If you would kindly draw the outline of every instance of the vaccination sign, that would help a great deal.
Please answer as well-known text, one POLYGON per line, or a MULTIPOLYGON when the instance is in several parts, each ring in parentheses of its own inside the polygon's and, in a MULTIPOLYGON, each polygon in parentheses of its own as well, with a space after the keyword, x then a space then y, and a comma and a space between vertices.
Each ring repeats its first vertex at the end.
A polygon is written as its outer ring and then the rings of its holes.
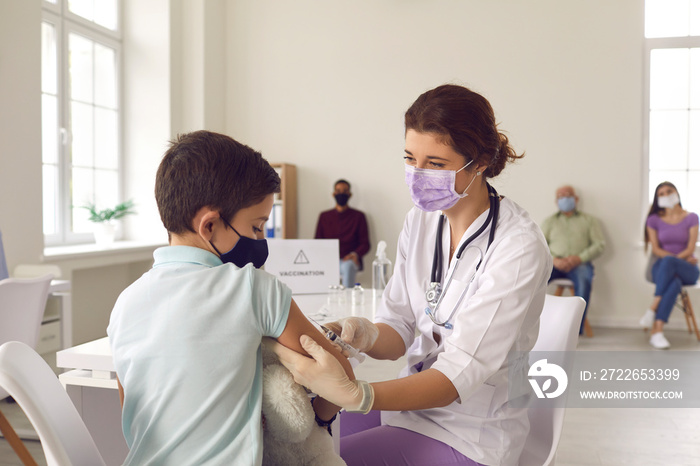
POLYGON ((264 267, 266 271, 278 277, 281 281, 289 286, 294 294, 305 294, 328 293, 330 286, 339 284, 339 243, 337 239, 302 240, 298 239, 268 239, 269 256, 264 267))
POLYGON ((513 407, 570 408, 700 408, 700 365, 697 352, 622 351, 538 352, 534 351, 528 354, 515 352, 510 354, 511 368, 509 375, 509 405, 513 407))

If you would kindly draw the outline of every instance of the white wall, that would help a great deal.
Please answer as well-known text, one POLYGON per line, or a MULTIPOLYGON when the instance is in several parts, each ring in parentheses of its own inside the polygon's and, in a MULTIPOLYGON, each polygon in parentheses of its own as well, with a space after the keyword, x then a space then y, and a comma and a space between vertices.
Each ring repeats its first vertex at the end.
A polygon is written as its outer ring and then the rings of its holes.
POLYGON ((38 261, 43 247, 42 218, 41 161, 41 73, 40 30, 41 10, 39 1, 11 0, 0 2, 0 222, 8 267, 10 271, 18 263, 38 261))
MULTIPOLYGON (((499 191, 527 208, 538 223, 555 210, 553 194, 558 184, 571 183, 579 190, 583 209, 601 218, 609 244, 606 256, 596 261, 597 273, 590 313, 592 324, 634 325, 647 305, 651 290, 642 277, 645 262, 640 244, 644 200, 642 146, 643 4, 642 0, 435 0, 284 1, 262 0, 126 0, 125 13, 134 21, 125 44, 132 51, 126 62, 126 193, 141 205, 141 217, 130 219, 126 229, 134 238, 163 237, 152 196, 154 173, 168 140, 179 132, 202 128, 223 131, 263 152, 269 160, 290 162, 298 165, 300 237, 312 237, 318 211, 332 207, 332 181, 344 176, 354 183, 352 205, 368 213, 373 243, 386 239, 393 257, 397 235, 410 202, 402 179, 403 112, 421 92, 447 81, 468 85, 488 97, 518 150, 527 152, 525 159, 509 167, 494 183, 499 191)), ((40 0, 8 0, 0 2, 0 221, 9 266, 42 261, 43 239, 41 231, 40 0)), ((63 260, 63 267, 76 271, 73 290, 78 341, 101 336, 115 295, 148 265, 142 254, 63 260)), ((674 315, 671 321, 680 324, 681 315, 674 315)))
POLYGON ((227 133, 261 150, 269 160, 290 162, 298 165, 300 237, 312 237, 318 212, 332 206, 332 181, 343 176, 353 182, 353 205, 369 214, 373 245, 381 238, 388 241, 392 256, 405 213, 411 205, 403 179, 403 113, 421 92, 446 82, 466 85, 485 95, 493 105, 502 129, 507 131, 517 149, 528 155, 493 181, 498 190, 524 206, 538 223, 555 210, 554 191, 560 184, 573 183, 582 199, 580 208, 600 218, 609 244, 605 256, 596 261, 596 277, 589 318, 593 323, 634 325, 647 305, 652 290, 642 278, 645 260, 640 247, 643 203, 642 107, 643 79, 643 2, 638 0, 536 1, 494 0, 381 1, 365 0, 330 2, 299 0, 294 2, 229 0, 227 4, 227 133))
POLYGON ((125 106, 123 111, 124 145, 124 199, 135 199, 138 217, 125 217, 124 224, 128 238, 133 239, 167 241, 167 234, 161 223, 154 197, 155 174, 162 155, 171 136, 171 119, 175 113, 171 101, 171 46, 170 42, 171 26, 170 0, 150 0, 146 2, 138 0, 124 0, 123 12, 125 27, 123 34, 124 63, 123 90, 125 106))

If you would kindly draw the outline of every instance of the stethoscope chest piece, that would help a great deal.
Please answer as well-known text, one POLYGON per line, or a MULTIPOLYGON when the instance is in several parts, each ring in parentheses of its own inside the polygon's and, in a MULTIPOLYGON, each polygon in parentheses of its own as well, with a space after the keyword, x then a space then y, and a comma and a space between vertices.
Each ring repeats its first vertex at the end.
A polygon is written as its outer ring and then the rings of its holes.
POLYGON ((437 282, 431 282, 428 289, 425 294, 427 302, 430 307, 434 309, 436 307, 442 293, 442 287, 441 283, 437 282))

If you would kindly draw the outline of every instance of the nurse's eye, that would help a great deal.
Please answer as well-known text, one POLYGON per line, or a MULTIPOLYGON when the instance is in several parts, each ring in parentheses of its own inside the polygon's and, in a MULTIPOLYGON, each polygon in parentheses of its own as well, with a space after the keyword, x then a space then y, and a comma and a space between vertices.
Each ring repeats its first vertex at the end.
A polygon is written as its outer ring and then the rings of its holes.
POLYGON ((256 235, 259 233, 261 233, 263 230, 257 227, 253 226, 253 230, 256 235))
POLYGON ((429 162, 429 166, 430 165, 435 168, 442 168, 446 165, 443 163, 433 162, 429 162))
POLYGON ((415 159, 412 157, 407 155, 403 157, 406 163, 409 164, 415 164, 415 159))

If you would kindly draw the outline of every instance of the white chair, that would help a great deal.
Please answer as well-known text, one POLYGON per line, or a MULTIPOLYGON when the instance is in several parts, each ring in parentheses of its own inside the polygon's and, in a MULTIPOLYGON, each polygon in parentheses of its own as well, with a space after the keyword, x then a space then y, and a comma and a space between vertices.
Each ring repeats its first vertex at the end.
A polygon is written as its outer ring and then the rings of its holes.
POLYGON ((14 267, 12 278, 33 278, 49 274, 53 275, 53 279, 61 278, 62 273, 59 266, 50 264, 20 264, 14 267))
MULTIPOLYGON (((573 297, 574 293, 574 284, 572 280, 564 278, 555 279, 550 282, 549 285, 556 286, 554 296, 562 296, 564 291, 564 290, 568 289, 573 297)), ((593 332, 591 327, 586 317, 583 322, 584 326, 584 334, 588 337, 593 337, 593 332)))
MULTIPOLYGON (((0 280, 0 344, 10 341, 20 341, 34 348, 37 343, 41 323, 47 300, 52 275, 30 279, 19 279, 11 278, 0 280)), ((17 434, 0 410, 0 431, 25 465, 36 464, 17 434)), ((0 386, 0 400, 5 399, 8 395, 0 386)))
POLYGON ((0 387, 5 389, 14 398, 25 413, 38 433, 49 466, 99 466, 105 464, 88 430, 69 397, 51 368, 32 348, 23 343, 13 341, 0 345, 0 387))
MULTIPOLYGON (((543 309, 540 319, 539 336, 532 351, 575 351, 578 341, 578 333, 586 302, 581 297, 562 297, 546 295, 543 309)), ((519 462, 520 466, 550 466, 554 465, 555 456, 561 435, 565 413, 565 408, 550 408, 546 409, 530 408, 528 414, 530 425, 530 430, 519 462)), ((535 362, 531 355, 530 365, 535 362)))

